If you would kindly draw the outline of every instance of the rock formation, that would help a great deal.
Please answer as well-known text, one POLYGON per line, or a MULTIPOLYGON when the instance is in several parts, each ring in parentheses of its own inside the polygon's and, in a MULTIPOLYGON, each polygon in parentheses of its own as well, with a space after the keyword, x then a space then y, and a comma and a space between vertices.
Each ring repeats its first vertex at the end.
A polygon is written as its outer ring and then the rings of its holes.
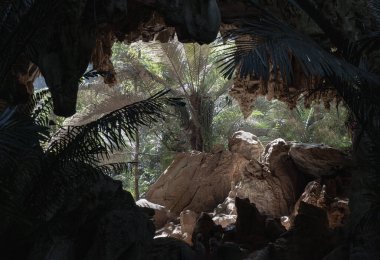
MULTIPOLYGON (((107 176, 100 175, 89 178, 82 178, 82 182, 77 180, 76 185, 64 193, 59 187, 63 182, 55 182, 50 179, 49 185, 56 185, 54 189, 39 188, 38 192, 34 191, 33 198, 26 199, 24 209, 26 214, 34 213, 27 226, 20 226, 16 219, 2 227, 3 231, 0 236, 2 255, 2 259, 145 259, 145 248, 150 248, 153 242, 154 230, 153 224, 143 212, 136 205, 130 193, 123 190, 121 183, 107 176), (52 201, 57 196, 61 199, 52 201), (30 200, 35 203, 26 203, 30 200)), ((49 176, 55 176, 51 172, 49 176)))
MULTIPOLYGON (((15 95, 11 96, 13 85, 23 85, 20 79, 20 72, 14 66, 14 61, 24 56, 23 67, 29 67, 33 63, 38 66, 39 72, 43 75, 52 95, 55 114, 63 116, 70 116, 75 113, 76 102, 79 79, 84 73, 89 63, 93 63, 95 69, 103 71, 106 83, 114 83, 115 79, 113 67, 109 59, 111 55, 111 48, 116 39, 122 41, 127 39, 135 41, 141 38, 149 40, 161 32, 165 33, 167 27, 174 27, 180 40, 185 42, 192 41, 203 43, 210 43, 216 38, 221 21, 220 11, 215 0, 202 1, 198 0, 186 1, 158 0, 151 1, 143 0, 132 0, 126 1, 114 0, 105 2, 96 0, 92 2, 83 0, 79 1, 62 1, 53 4, 49 1, 44 0, 36 2, 20 1, 19 7, 8 1, 0 6, 0 12, 3 26, 0 27, 0 59, 2 63, 0 67, 0 98, 4 99, 10 103, 17 103, 24 102, 15 95), (13 69, 15 73, 8 73, 13 69)), ((23 89, 25 94, 29 84, 23 89)), ((26 80, 33 83, 34 78, 26 80)), ((169 38, 174 37, 172 32, 169 38)))
MULTIPOLYGON (((236 155, 244 167, 238 168, 230 166, 234 169, 240 169, 233 174, 240 177, 237 182, 224 173, 224 167, 215 167, 211 174, 217 179, 217 170, 223 169, 221 176, 231 181, 230 190, 220 204, 214 204, 215 210, 202 208, 192 202, 187 204, 181 201, 183 196, 176 195, 174 200, 162 199, 162 204, 179 205, 187 205, 181 213, 179 218, 158 232, 159 236, 168 236, 183 240, 204 254, 202 259, 227 259, 221 255, 229 255, 242 260, 245 255, 249 259, 320 259, 338 246, 344 248, 343 229, 349 216, 348 201, 350 178, 350 161, 348 157, 337 150, 321 145, 309 145, 287 142, 282 139, 276 139, 268 144, 261 155, 251 152, 258 150, 259 141, 251 134, 238 131, 230 141, 229 148, 235 152, 216 149, 214 154, 183 154, 175 160, 165 173, 165 182, 173 183, 182 190, 181 185, 176 183, 180 181, 189 183, 191 179, 185 175, 196 176, 195 170, 202 172, 209 167, 198 163, 218 165, 214 160, 223 154, 236 155), (195 205, 198 209, 197 213, 204 211, 209 213, 196 214, 189 210, 195 205), (322 155, 330 159, 327 165, 323 165, 322 155), (193 164, 189 163, 191 156, 196 156, 193 164), (182 169, 182 175, 178 174, 178 169, 182 169), (345 167, 332 167, 341 164, 345 167), (196 225, 194 219, 199 215, 196 225), (301 159, 310 157, 310 161, 301 159), (312 174, 304 169, 311 169, 312 174), (194 232, 189 236, 190 229, 194 232), (306 184, 309 179, 314 180, 306 184), (186 167, 195 167, 193 170, 186 167), (261 161, 255 160, 259 157, 261 161)), ((164 190, 174 191, 169 185, 164 186, 154 186, 148 193, 157 199, 169 193, 164 190), (158 192, 157 187, 166 192, 158 192)), ((205 191, 197 180, 190 183, 205 191)), ((212 184, 209 192, 215 192, 212 184)), ((204 193, 205 198, 210 196, 204 193)))
POLYGON ((170 213, 164 206, 156 204, 150 202, 145 199, 141 199, 137 201, 136 200, 136 205, 140 207, 141 208, 150 209, 154 211, 150 214, 154 215, 152 216, 156 229, 158 229, 162 227, 167 223, 170 218, 170 213))
POLYGON ((177 215, 184 210, 189 209, 198 213, 205 211, 212 211, 218 203, 222 202, 227 196, 230 189, 231 181, 237 182, 243 169, 248 162, 242 155, 228 151, 224 151, 214 154, 202 153, 198 152, 178 154, 170 166, 150 188, 146 194, 146 199, 152 202, 165 206, 173 214, 177 215))
POLYGON ((338 150, 325 145, 317 144, 300 144, 296 143, 291 146, 289 151, 289 155, 292 159, 298 169, 303 173, 312 175, 318 178, 318 177, 337 174, 350 166, 351 160, 342 152, 338 150))
MULTIPOLYGON (((220 207, 229 207, 222 203, 226 198, 232 200, 237 196, 241 198, 247 198, 254 203, 262 214, 278 217, 290 215, 298 198, 302 193, 308 181, 313 178, 341 175, 349 170, 350 162, 349 158, 341 152, 333 148, 321 145, 310 145, 295 143, 289 143, 280 138, 271 142, 263 149, 261 144, 257 137, 248 132, 238 131, 229 140, 229 151, 217 150, 213 153, 183 153, 178 156, 155 184, 151 186, 146 195, 148 200, 165 206, 173 215, 177 215, 184 210, 189 209, 199 214, 203 211, 210 212, 220 203, 220 207), (231 187, 232 180, 236 187, 231 187), (327 163, 323 163, 326 157, 327 163)), ((225 223, 231 220, 231 216, 223 221, 223 216, 219 215, 219 220, 225 223)), ((224 210, 216 209, 216 214, 225 214, 224 210)), ((330 189, 337 186, 329 185, 330 189)))
POLYGON ((343 227, 348 219, 349 214, 348 199, 347 197, 334 197, 338 195, 329 192, 331 184, 323 185, 316 181, 311 181, 305 188, 304 192, 296 203, 293 214, 291 215, 296 216, 298 213, 299 207, 302 202, 318 207, 324 210, 327 214, 329 226, 330 228, 334 228, 343 227))
POLYGON ((243 131, 236 131, 229 140, 228 147, 229 145, 229 150, 234 153, 238 153, 242 155, 248 160, 252 160, 254 159, 259 161, 264 148, 263 146, 256 136, 251 133, 243 131))
POLYGON ((237 197, 247 198, 254 203, 261 213, 279 217, 290 213, 303 187, 303 177, 296 169, 292 160, 288 154, 291 145, 280 139, 276 139, 267 145, 262 156, 263 164, 253 159, 249 162, 242 173, 241 179, 236 188, 237 197))

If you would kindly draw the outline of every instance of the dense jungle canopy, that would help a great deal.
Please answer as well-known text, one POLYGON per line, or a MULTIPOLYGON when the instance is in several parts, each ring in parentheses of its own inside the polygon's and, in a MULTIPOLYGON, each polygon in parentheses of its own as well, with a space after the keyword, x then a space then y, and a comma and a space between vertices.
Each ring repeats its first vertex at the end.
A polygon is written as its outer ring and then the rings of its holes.
MULTIPOLYGON (((297 124, 297 116, 304 130, 299 134, 303 142, 310 142, 309 127, 334 104, 342 104, 348 111, 347 127, 350 131, 354 163, 350 196, 350 219, 342 232, 342 242, 322 254, 327 259, 380 259, 380 227, 380 124, 379 79, 380 2, 376 0, 342 1, 304 0, 110 0, 56 0, 2 0, 0 4, 0 213, 0 242, 4 259, 149 259, 147 248, 154 248, 152 224, 144 212, 137 208, 132 196, 106 174, 122 170, 131 170, 138 177, 140 148, 144 146, 143 136, 148 136, 146 126, 160 125, 168 116, 179 115, 175 124, 160 134, 174 150, 189 149, 211 152, 215 130, 230 134, 220 126, 231 118, 215 111, 232 102, 227 93, 238 103, 244 118, 254 118, 267 128, 281 129, 282 121, 273 126, 262 119, 264 102, 259 96, 283 101, 293 113, 293 124, 297 124), (91 108, 80 118, 64 125, 58 116, 67 117, 76 114, 79 86, 91 86, 91 79, 100 75, 106 84, 114 87, 122 101, 97 106, 98 112, 91 114, 91 108), (162 42, 147 54, 144 48, 133 52, 122 50, 120 43, 140 42, 162 42), (132 163, 112 162, 112 154, 124 147, 134 147, 132 163), (49 90, 34 93, 34 80, 42 76, 49 90), (178 42, 208 44, 217 40, 216 45, 224 51, 215 54, 208 45, 183 45, 178 42), (177 143, 167 137, 174 128, 182 130, 182 136, 175 137, 177 143), (149 59, 160 59, 160 65, 146 64, 149 59)), ((255 255, 256 259, 282 259, 280 247, 268 247, 266 253, 255 255)), ((137 190, 139 178, 135 178, 135 196, 139 197, 137 190)), ((284 136, 292 130, 283 129, 284 136)), ((347 138, 342 143, 351 144, 347 138)))

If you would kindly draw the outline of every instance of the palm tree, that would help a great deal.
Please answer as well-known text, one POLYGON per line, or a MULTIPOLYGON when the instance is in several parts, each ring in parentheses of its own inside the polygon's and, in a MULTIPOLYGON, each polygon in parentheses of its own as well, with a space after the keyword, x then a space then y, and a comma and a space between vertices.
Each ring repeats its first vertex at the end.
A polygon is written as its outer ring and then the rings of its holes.
POLYGON ((136 44, 132 47, 127 47, 119 45, 114 46, 114 51, 115 55, 114 60, 119 80, 127 87, 132 84, 133 87, 138 86, 140 92, 150 92, 155 89, 165 87, 170 87, 175 95, 183 98, 187 105, 186 107, 177 107, 176 113, 179 117, 181 122, 181 127, 187 134, 183 137, 187 138, 192 150, 209 151, 212 145, 212 122, 215 115, 215 105, 218 99, 228 91, 233 82, 224 79, 217 68, 216 60, 218 59, 219 44, 215 42, 209 45, 201 45, 193 43, 184 44, 174 40, 167 43, 150 43, 136 44), (154 65, 152 68, 147 62, 154 65), (122 51, 123 48, 128 51, 122 51))
POLYGON ((187 132, 191 149, 201 151, 210 151, 212 144, 212 124, 215 113, 215 105, 218 99, 229 90, 233 82, 224 80, 218 70, 215 62, 217 59, 216 43, 208 45, 200 45, 195 43, 187 44, 183 44, 177 41, 172 41, 167 43, 155 43, 150 45, 146 54, 154 58, 161 66, 162 71, 160 75, 154 75, 154 78, 161 84, 169 85, 179 97, 183 97, 187 104, 187 108, 181 108, 177 111, 181 119, 181 127, 187 132))
POLYGON ((323 12, 319 12, 317 1, 307 0, 294 0, 289 1, 301 19, 294 23, 295 28, 273 14, 285 14, 284 10, 274 11, 277 7, 264 4, 260 5, 252 4, 256 12, 254 16, 238 22, 240 28, 230 31, 229 35, 236 40, 236 44, 227 56, 228 61, 222 65, 225 76, 232 77, 236 70, 236 75, 241 79, 249 78, 256 81, 248 91, 264 94, 268 93, 286 101, 292 106, 302 92, 311 95, 313 99, 319 99, 327 94, 330 99, 335 97, 343 99, 353 115, 352 129, 354 133, 353 141, 355 158, 360 168, 354 176, 350 205, 352 212, 349 227, 349 255, 354 259, 375 259, 380 258, 380 251, 378 246, 380 242, 380 227, 379 223, 380 209, 380 164, 378 158, 380 158, 380 115, 379 88, 380 82, 378 56, 379 48, 380 6, 377 1, 367 1, 369 16, 357 18, 356 22, 368 25, 371 16, 376 23, 356 31, 352 34, 341 24, 342 28, 337 28, 323 12), (314 23, 318 28, 318 39, 313 35, 307 35, 301 30, 305 23, 314 23))
MULTIPOLYGON (((34 239, 32 233, 43 230, 48 226, 59 233, 63 226, 67 224, 64 219, 59 221, 60 215, 67 205, 77 200, 72 198, 73 194, 81 194, 101 179, 117 174, 130 168, 130 163, 104 163, 110 155, 127 145, 127 140, 135 138, 138 127, 142 125, 149 125, 163 119, 164 115, 163 110, 165 106, 182 104, 178 99, 165 97, 169 90, 161 91, 147 99, 127 105, 105 114, 97 119, 80 124, 66 125, 50 136, 48 129, 50 113, 52 106, 48 90, 36 93, 37 98, 31 100, 29 104, 13 108, 9 108, 0 115, 0 177, 0 192, 2 196, 0 200, 1 232, 0 240, 4 249, 10 250, 7 246, 13 247, 16 240, 22 238, 20 245, 34 239)), ((3 255, 6 259, 8 251, 3 255)))

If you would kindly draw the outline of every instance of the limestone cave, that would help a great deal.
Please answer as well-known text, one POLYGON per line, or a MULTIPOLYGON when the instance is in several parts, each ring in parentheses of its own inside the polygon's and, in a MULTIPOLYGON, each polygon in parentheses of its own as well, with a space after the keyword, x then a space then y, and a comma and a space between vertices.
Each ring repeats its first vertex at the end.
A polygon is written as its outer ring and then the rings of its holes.
POLYGON ((380 46, 380 0, 117 0, 0 0, 0 259, 29 260, 284 260, 346 260, 380 259, 380 114, 380 92, 380 46))

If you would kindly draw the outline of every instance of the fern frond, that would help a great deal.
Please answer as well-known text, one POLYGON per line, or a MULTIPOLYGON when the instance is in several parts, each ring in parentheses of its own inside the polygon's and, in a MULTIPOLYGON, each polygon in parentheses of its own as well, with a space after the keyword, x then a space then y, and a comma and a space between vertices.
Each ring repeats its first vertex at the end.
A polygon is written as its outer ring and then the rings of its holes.
POLYGON ((171 90, 163 90, 145 100, 128 105, 105 115, 98 119, 85 125, 75 126, 68 126, 62 129, 53 137, 52 141, 48 147, 46 153, 64 164, 70 161, 80 161, 93 165, 98 163, 102 159, 107 158, 109 154, 126 146, 127 144, 126 140, 134 140, 136 132, 139 126, 147 126, 164 118, 164 109, 165 105, 182 105, 178 99, 164 97, 171 90))
MULTIPOLYGON (((322 48, 309 37, 297 31, 293 28, 264 10, 260 10, 261 15, 244 21, 240 21, 242 24, 241 28, 230 31, 230 36, 236 40, 237 44, 229 48, 226 55, 220 60, 221 64, 220 66, 225 77, 232 78, 236 69, 240 77, 252 76, 257 78, 261 78, 265 81, 269 80, 271 68, 280 73, 281 78, 288 84, 291 84, 293 80, 293 60, 295 59, 300 65, 306 77, 315 76, 319 76, 325 78, 336 78, 343 81, 350 82, 355 82, 362 78, 373 82, 379 81, 378 77, 353 65, 342 59, 337 58, 331 53, 322 48)), ((273 73, 277 77, 278 73, 273 73)))
POLYGON ((21 116, 17 113, 17 107, 15 108, 9 108, 4 111, 0 116, 0 162, 1 160, 0 168, 0 172, 4 171, 9 167, 13 168, 18 165, 17 158, 20 151, 24 151, 29 147, 33 148, 38 146, 39 142, 47 139, 48 133, 47 128, 37 125, 33 121, 30 117, 25 115, 21 116))
POLYGON ((53 104, 52 99, 50 93, 48 89, 44 89, 35 93, 33 98, 34 102, 34 108, 31 114, 32 117, 36 124, 43 126, 49 126, 49 123, 50 119, 53 109, 53 104))
POLYGON ((123 173, 121 172, 126 172, 130 173, 132 170, 132 165, 136 163, 134 162, 126 162, 124 163, 115 163, 100 165, 96 167, 98 169, 104 174, 108 175, 112 177, 116 175, 123 173))

